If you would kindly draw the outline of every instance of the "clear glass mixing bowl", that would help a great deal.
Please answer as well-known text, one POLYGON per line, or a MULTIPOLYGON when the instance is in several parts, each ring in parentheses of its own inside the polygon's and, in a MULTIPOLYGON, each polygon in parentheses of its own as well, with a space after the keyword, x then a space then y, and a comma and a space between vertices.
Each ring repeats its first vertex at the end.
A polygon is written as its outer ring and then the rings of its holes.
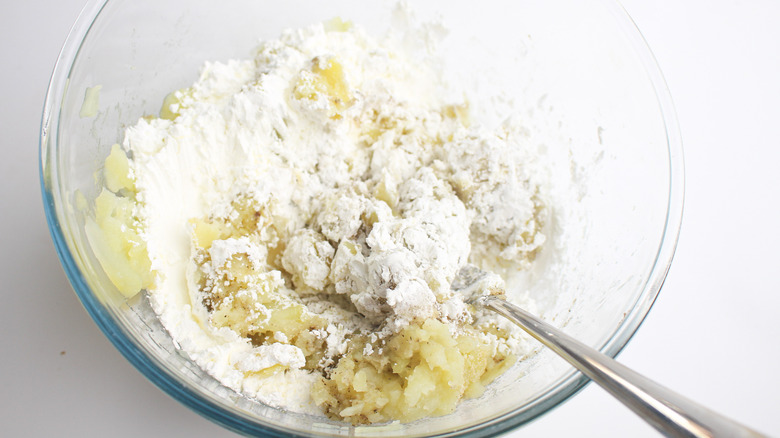
MULTIPOLYGON (((642 38, 625 11, 614 1, 483 1, 478 3, 443 1, 414 2, 411 7, 420 22, 439 21, 449 30, 440 48, 448 80, 465 85, 466 93, 483 124, 495 124, 511 113, 523 119, 531 143, 541 152, 549 169, 552 214, 547 226, 549 240, 534 269, 523 274, 526 291, 538 301, 541 315, 570 334, 614 357, 638 328, 660 290, 674 253, 682 213, 683 193, 682 148, 672 104, 660 72, 642 38)), ((245 398, 224 387, 179 352, 141 294, 127 301, 111 284, 94 255, 83 230, 90 204, 103 184, 99 171, 111 145, 121 140, 123 129, 145 114, 156 114, 166 93, 192 84, 203 61, 247 57, 259 39, 276 37, 283 28, 304 26, 338 16, 352 20, 378 36, 389 27, 393 1, 167 0, 90 0, 69 35, 55 68, 44 107, 40 149, 41 182, 47 218, 60 259, 79 298, 106 336, 144 375, 176 399, 219 424, 244 434, 376 436, 484 436, 504 432, 539 416, 578 391, 587 381, 544 348, 500 377, 480 399, 463 402, 453 414, 406 424, 354 427, 320 418, 285 412, 245 398), (87 89, 100 85, 97 113, 80 116, 87 89)))

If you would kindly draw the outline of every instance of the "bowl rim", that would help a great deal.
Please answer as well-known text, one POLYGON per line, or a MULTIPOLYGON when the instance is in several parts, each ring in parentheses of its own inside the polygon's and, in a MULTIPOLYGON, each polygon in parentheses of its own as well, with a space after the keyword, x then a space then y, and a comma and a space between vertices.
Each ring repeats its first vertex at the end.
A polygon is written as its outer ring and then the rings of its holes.
MULTIPOLYGON (((95 21, 109 0, 88 0, 67 36, 53 69, 43 107, 39 140, 39 170, 42 198, 48 226, 57 254, 72 287, 85 309, 112 344, 128 361, 156 386, 191 410, 232 431, 246 435, 283 436, 307 436, 295 431, 280 429, 273 425, 249 422, 242 416, 202 399, 198 393, 178 383, 176 378, 134 342, 93 294, 77 264, 61 226, 62 208, 56 201, 62 198, 57 182, 59 174, 54 159, 57 153, 58 123, 62 100, 67 90, 67 81, 83 42, 95 21)), ((672 98, 657 61, 643 36, 629 14, 617 0, 597 0, 605 6, 616 20, 635 53, 639 56, 655 92, 665 131, 668 151, 669 191, 666 216, 660 244, 646 283, 636 302, 612 335, 597 349, 609 357, 616 357, 626 345, 643 322, 656 299, 669 271, 677 245, 682 222, 685 185, 682 139, 672 98)), ((473 426, 430 436, 492 436, 507 432, 533 420, 564 402, 585 387, 590 380, 572 368, 559 382, 528 404, 473 426)))

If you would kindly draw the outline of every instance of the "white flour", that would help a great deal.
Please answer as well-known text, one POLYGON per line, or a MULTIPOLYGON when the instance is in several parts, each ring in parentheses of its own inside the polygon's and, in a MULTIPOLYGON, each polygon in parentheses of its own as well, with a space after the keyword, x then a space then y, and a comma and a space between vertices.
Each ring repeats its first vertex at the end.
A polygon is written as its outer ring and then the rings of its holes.
MULTIPOLYGON (((137 189, 138 211, 156 280, 148 295, 165 328, 194 361, 227 386, 272 405, 303 412, 319 413, 307 394, 318 372, 307 369, 304 354, 282 331, 255 343, 235 330, 212 323, 217 312, 204 303, 204 295, 227 288, 233 266, 244 258, 252 273, 245 288, 219 302, 219 306, 243 306, 249 329, 268 321, 271 310, 264 294, 283 291, 290 303, 301 304, 326 321, 310 335, 324 346, 318 367, 326 370, 346 351, 348 339, 355 334, 370 334, 373 341, 391 336, 412 322, 432 318, 449 324, 453 333, 473 318, 462 296, 450 287, 460 268, 469 263, 500 274, 527 267, 544 241, 541 229, 545 211, 537 183, 524 168, 534 164, 523 145, 525 138, 518 123, 508 122, 497 132, 487 132, 471 121, 466 102, 451 101, 431 65, 397 47, 393 38, 378 42, 356 28, 338 32, 321 25, 285 32, 280 39, 261 44, 253 60, 206 63, 196 84, 177 95, 169 110, 176 118, 143 120, 127 130, 123 146, 130 156, 137 189), (236 207, 236 199, 249 200, 263 224, 255 233, 215 240, 206 251, 197 250, 192 219, 239 222, 245 213, 236 207)), ((495 322, 510 332, 509 340, 494 341, 497 349, 517 347, 517 333, 503 322, 495 322)), ((500 320, 481 314, 475 323, 500 320)), ((374 352, 374 345, 365 344, 365 355, 374 352)))

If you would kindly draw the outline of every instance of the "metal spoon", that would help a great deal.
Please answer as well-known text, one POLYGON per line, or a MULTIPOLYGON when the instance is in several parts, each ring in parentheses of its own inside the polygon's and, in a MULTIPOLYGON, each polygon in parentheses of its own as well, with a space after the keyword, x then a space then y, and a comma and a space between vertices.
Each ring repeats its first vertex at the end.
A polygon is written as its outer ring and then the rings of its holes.
MULTIPOLYGON (((520 308, 496 296, 482 296, 474 300, 475 304, 499 313, 519 326, 533 337, 562 357, 589 378, 605 389, 664 435, 671 437, 763 437, 766 436, 719 414, 668 389, 637 373, 607 356, 583 344, 520 308)), ((468 278, 465 282, 472 286, 475 279, 472 271, 472 278, 468 278)))

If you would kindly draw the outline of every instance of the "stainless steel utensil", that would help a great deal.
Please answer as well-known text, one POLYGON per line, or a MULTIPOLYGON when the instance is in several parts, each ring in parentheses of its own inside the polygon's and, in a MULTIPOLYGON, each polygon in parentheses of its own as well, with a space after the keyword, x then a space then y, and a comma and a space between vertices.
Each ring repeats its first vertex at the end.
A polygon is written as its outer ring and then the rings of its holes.
POLYGON ((721 415, 662 386, 619 363, 613 359, 587 346, 520 308, 496 296, 483 296, 474 300, 473 303, 501 314, 518 325, 536 339, 559 355, 589 378, 605 389, 664 435, 671 437, 763 437, 766 436, 721 415))

